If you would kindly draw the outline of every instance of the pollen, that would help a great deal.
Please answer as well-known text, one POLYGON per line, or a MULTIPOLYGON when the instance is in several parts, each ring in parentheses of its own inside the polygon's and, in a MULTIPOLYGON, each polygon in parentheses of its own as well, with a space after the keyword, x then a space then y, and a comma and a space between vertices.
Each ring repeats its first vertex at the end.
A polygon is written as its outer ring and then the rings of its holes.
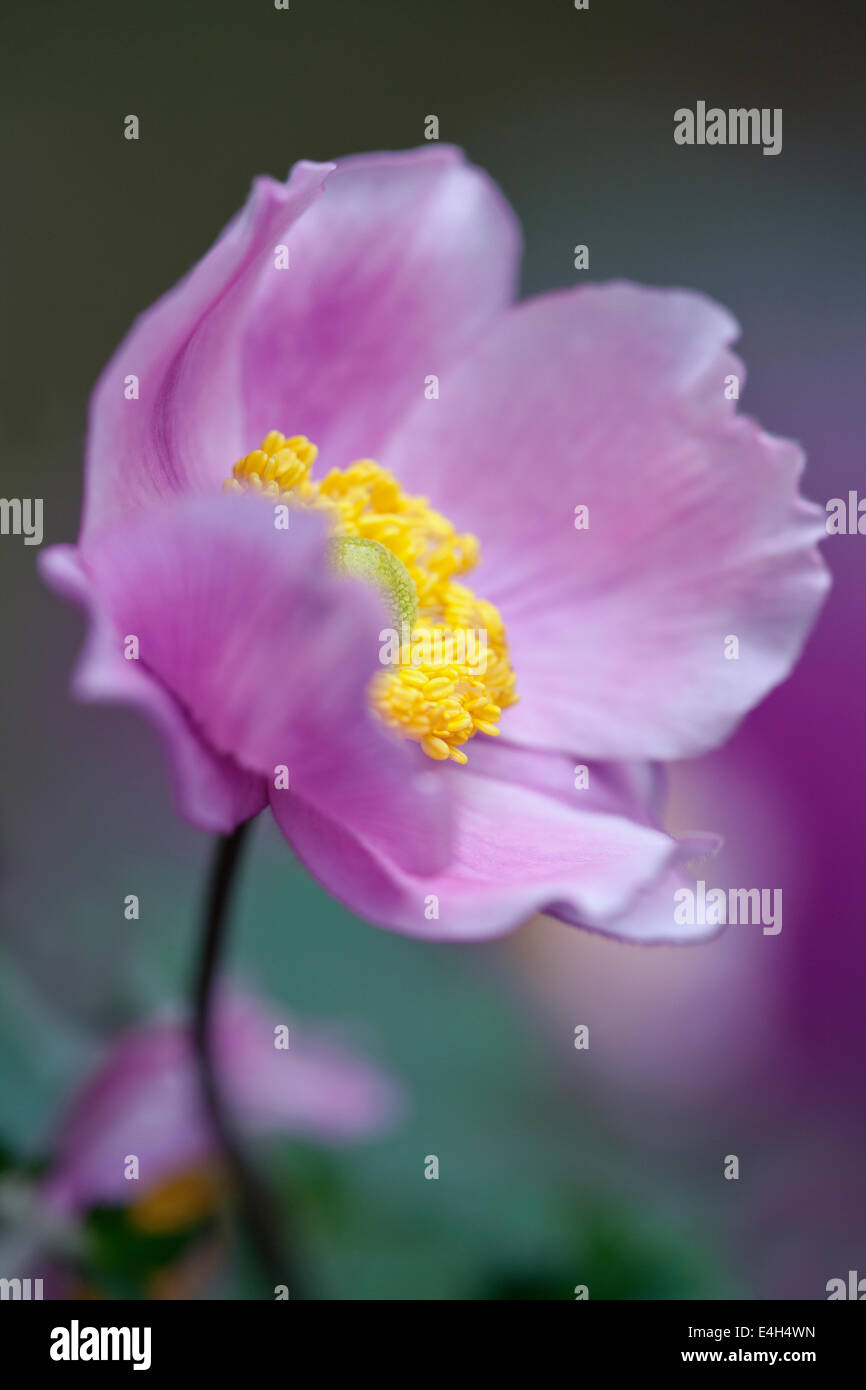
POLYGON ((271 430, 258 449, 238 460, 223 486, 226 491, 258 493, 293 506, 326 512, 334 539, 335 568, 363 574, 365 570, 385 595, 398 626, 384 636, 379 655, 381 669, 372 677, 369 694, 372 709, 387 727, 418 743, 431 759, 467 763, 464 745, 478 733, 496 737, 502 712, 517 701, 505 626, 498 609, 461 581, 478 563, 481 549, 475 535, 460 532, 423 497, 406 494, 392 474, 370 459, 360 459, 345 469, 333 469, 316 482, 309 477, 319 451, 304 435, 286 436, 271 430), (377 554, 381 550, 390 552, 391 560, 377 554))

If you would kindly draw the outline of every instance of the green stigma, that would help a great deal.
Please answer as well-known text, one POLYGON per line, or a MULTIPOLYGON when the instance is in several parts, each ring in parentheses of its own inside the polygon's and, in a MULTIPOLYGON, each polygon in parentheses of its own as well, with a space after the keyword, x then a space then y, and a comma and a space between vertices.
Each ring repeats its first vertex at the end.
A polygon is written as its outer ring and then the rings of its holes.
POLYGON ((417 616, 417 593, 413 579, 400 559, 384 545, 373 539, 349 535, 332 538, 329 548, 331 564, 337 572, 360 578, 373 586, 381 595, 389 609, 394 626, 398 627, 405 622, 411 627, 417 616))

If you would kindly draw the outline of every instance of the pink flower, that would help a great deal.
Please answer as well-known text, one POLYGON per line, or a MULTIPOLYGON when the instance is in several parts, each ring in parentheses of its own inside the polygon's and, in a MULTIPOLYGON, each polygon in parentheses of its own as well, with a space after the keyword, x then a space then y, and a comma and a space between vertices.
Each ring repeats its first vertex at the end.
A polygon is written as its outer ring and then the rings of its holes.
MULTIPOLYGON (((203 1109, 189 1029, 175 1020, 151 1022, 121 1037, 75 1099, 55 1138, 53 1162, 42 1183, 42 1194, 53 1208, 74 1211, 96 1204, 125 1204, 142 1199, 169 1180, 220 1159, 203 1109), (131 1181, 126 1173, 128 1156, 138 1158, 139 1179, 131 1181)), ((216 1013, 214 1047, 225 1096, 242 1129, 253 1135, 288 1134, 336 1145, 374 1133, 395 1117, 400 1101, 398 1090, 381 1072, 331 1043, 296 1029, 277 1009, 236 991, 224 996, 216 1013), (275 1027, 289 1026, 288 1047, 276 1045, 275 1027)))
POLYGON ((592 285, 513 304, 520 239, 513 215, 493 184, 451 148, 297 165, 286 184, 257 179, 247 205, 194 270, 137 322, 105 370, 92 399, 83 522, 78 543, 44 555, 45 577, 88 609, 92 627, 74 685, 84 699, 128 701, 154 721, 169 746, 179 807, 195 825, 225 832, 269 804, 286 838, 317 878, 363 917, 413 935, 458 939, 496 935, 544 909, 575 923, 639 939, 676 939, 669 880, 686 850, 658 829, 650 761, 692 756, 722 741, 743 714, 790 672, 828 584, 815 548, 822 515, 797 496, 802 454, 737 414, 732 396, 744 370, 728 348, 738 328, 727 312, 695 293, 592 285), (450 642, 440 660, 382 668, 379 636, 407 600, 409 632, 439 630, 450 642), (489 640, 487 668, 470 665, 455 641, 479 631, 489 640), (353 575, 373 556, 373 585, 335 572, 335 553, 353 575))

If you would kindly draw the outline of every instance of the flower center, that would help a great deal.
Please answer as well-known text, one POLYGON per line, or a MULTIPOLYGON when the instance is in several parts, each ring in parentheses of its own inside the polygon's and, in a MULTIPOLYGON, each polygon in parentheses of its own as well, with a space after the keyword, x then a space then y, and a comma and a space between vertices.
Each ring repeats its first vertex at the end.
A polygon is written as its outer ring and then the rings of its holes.
POLYGON ((380 592, 390 611, 393 623, 401 625, 406 622, 411 630, 417 616, 417 592, 411 576, 402 561, 390 550, 379 541, 358 535, 339 535, 332 539, 330 547, 330 561, 336 570, 365 580, 380 592))
POLYGON ((332 560, 337 569, 365 578, 384 594, 396 627, 381 634, 380 661, 384 669, 374 676, 370 690, 371 707, 387 726, 418 742, 433 759, 467 762, 462 746, 478 732, 498 736, 501 712, 517 701, 504 624, 497 608, 457 580, 478 564, 480 544, 474 535, 459 532, 423 498, 405 494, 394 477, 372 460, 362 459, 315 482, 308 476, 319 451, 305 436, 286 437, 271 430, 258 450, 237 461, 224 489, 256 492, 294 506, 326 511, 332 528, 332 560))
POLYGON ((152 1235, 171 1233, 200 1222, 212 1213, 216 1206, 221 1192, 221 1184, 217 1173, 206 1168, 181 1171, 164 1180, 129 1208, 130 1222, 138 1230, 152 1235))

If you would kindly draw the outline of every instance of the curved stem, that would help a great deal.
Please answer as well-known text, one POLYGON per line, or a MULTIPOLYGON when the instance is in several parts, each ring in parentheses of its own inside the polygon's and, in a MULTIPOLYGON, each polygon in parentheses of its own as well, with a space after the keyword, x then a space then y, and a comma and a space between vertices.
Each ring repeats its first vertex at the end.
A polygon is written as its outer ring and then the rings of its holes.
POLYGON ((293 1299, 301 1296, 299 1282, 290 1277, 290 1268, 279 1237, 279 1214, 267 1189, 247 1157, 220 1089, 214 1052, 214 988, 227 935, 228 914, 237 866, 250 825, 249 821, 218 841, 212 865, 203 920, 203 929, 194 985, 194 1018, 193 1033, 203 1099, 216 1139, 236 1190, 242 1218, 251 1244, 273 1297, 274 1286, 286 1284, 293 1299))

